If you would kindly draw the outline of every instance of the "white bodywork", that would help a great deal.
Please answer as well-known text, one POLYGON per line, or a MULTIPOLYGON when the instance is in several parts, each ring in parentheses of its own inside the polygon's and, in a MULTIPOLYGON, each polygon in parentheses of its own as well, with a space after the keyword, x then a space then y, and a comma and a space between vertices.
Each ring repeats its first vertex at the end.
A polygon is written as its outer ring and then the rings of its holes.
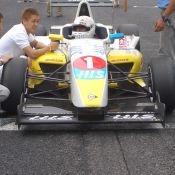
MULTIPOLYGON (((78 80, 83 80, 85 84, 85 81, 93 80, 104 79, 104 82, 103 87, 97 87, 98 89, 102 88, 103 89, 103 93, 101 99, 102 99, 101 103, 99 107, 104 107, 107 105, 108 97, 108 84, 107 63, 107 59, 104 47, 104 45, 103 41, 94 39, 81 39, 79 40, 72 40, 70 43, 69 47, 69 51, 70 55, 69 56, 71 60, 71 64, 70 68, 71 68, 70 72, 71 78, 70 76, 71 92, 71 100, 74 105, 80 107, 84 107, 84 104, 83 99, 81 95, 82 91, 79 87, 78 80), (106 67, 102 70, 103 69, 97 69, 93 67, 93 62, 92 57, 93 59, 96 57, 102 59, 105 63, 106 67), (85 71, 85 67, 79 68, 81 69, 76 69, 74 63, 79 61, 77 60, 83 57, 85 57, 87 68, 85 71)), ((93 84, 89 84, 89 87, 86 87, 87 89, 89 88, 89 96, 93 94, 95 92, 91 92, 91 86, 93 86, 93 84)), ((88 98, 92 98, 94 97, 90 97, 88 98)))
MULTIPOLYGON (((95 98, 100 98, 101 100, 96 107, 103 107, 107 106, 108 100, 108 72, 107 68, 108 68, 107 64, 108 56, 110 50, 125 49, 134 49, 139 41, 139 37, 133 36, 135 35, 130 36, 126 36, 123 38, 113 39, 112 42, 109 38, 110 33, 113 29, 112 26, 107 26, 100 23, 96 23, 95 25, 98 30, 102 30, 98 33, 102 34, 105 33, 105 36, 103 36, 99 39, 94 38, 84 39, 73 39, 72 34, 72 27, 73 23, 72 23, 61 26, 51 26, 50 33, 54 30, 59 31, 56 33, 63 35, 64 37, 63 41, 61 41, 60 49, 63 51, 66 56, 67 61, 71 61, 70 62, 67 67, 67 72, 71 73, 66 78, 70 80, 71 100, 75 107, 90 107, 84 102, 95 98), (91 86, 93 86, 93 81, 100 82, 94 91, 98 91, 97 89, 101 90, 102 93, 96 95, 96 92, 93 92, 91 86), (104 67, 93 67, 94 60, 98 60, 99 62, 103 62, 104 67), (81 67, 81 62, 87 66, 81 67), (78 68, 76 67, 78 64, 78 68), (83 99, 88 98, 85 100, 83 99)), ((94 19, 91 10, 89 3, 85 0, 82 0, 79 4, 77 10, 76 17, 86 15, 94 19)))

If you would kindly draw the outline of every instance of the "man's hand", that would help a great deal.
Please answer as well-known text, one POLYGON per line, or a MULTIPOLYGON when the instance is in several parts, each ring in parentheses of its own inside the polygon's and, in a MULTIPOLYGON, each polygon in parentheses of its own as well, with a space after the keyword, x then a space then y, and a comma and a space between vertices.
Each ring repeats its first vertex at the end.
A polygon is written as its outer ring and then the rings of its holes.
POLYGON ((12 56, 8 55, 4 55, 0 57, 1 60, 3 64, 7 63, 11 58, 12 60, 12 56))
POLYGON ((58 49, 59 45, 59 43, 57 42, 51 42, 50 45, 50 51, 54 51, 58 49))
POLYGON ((165 23, 162 18, 161 18, 157 19, 157 21, 155 23, 154 30, 155 32, 159 32, 163 30, 165 26, 165 23))

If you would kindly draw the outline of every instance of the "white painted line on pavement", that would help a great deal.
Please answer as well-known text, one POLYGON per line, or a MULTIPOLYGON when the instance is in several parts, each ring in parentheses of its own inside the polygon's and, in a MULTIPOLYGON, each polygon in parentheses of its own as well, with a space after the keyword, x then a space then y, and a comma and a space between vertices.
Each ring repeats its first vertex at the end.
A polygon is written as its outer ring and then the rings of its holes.
MULTIPOLYGON (((164 127, 160 124, 155 124, 149 125, 146 127, 147 126, 138 125, 134 126, 130 125, 126 125, 124 124, 121 126, 120 124, 117 128, 117 125, 115 125, 115 128, 113 128, 113 126, 110 127, 114 129, 115 130, 126 129, 140 129, 138 130, 144 129, 148 130, 150 129, 175 129, 175 125, 174 123, 172 124, 167 124, 166 123, 165 128, 162 128, 164 127)), ((51 128, 47 126, 43 128, 44 127, 34 127, 34 128, 32 127, 26 128, 22 126, 20 127, 22 128, 18 129, 18 125, 15 125, 15 122, 13 122, 3 125, 0 126, 0 131, 21 131, 26 130, 31 131, 36 130, 59 130, 60 128, 55 127, 55 129, 52 126, 51 128)), ((96 126, 97 128, 96 127, 97 131, 99 128, 100 127, 96 126)), ((105 125, 104 128, 105 130, 105 125)), ((74 129, 76 130, 75 127, 74 129)), ((107 128, 109 128, 108 126, 107 128)), ((90 128, 89 130, 91 130, 90 128)))
POLYGON ((1 126, 0 127, 0 131, 18 131, 18 126, 14 124, 16 123, 15 122, 1 126))
POLYGON ((14 122, 4 125, 0 126, 0 131, 18 131, 18 126, 14 124, 16 123, 14 122))
POLYGON ((158 6, 132 6, 135 8, 158 8, 158 6))

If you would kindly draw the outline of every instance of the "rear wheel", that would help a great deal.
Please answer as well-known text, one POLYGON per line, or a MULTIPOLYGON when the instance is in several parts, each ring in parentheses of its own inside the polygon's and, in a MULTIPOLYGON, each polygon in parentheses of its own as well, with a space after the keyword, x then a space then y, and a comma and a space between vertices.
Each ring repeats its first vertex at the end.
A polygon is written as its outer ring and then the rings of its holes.
POLYGON ((148 71, 150 76, 151 84, 151 88, 153 95, 153 101, 156 101, 157 91, 160 97, 160 101, 164 103, 168 112, 172 111, 175 107, 175 62, 169 58, 160 58, 158 59, 152 59, 149 65, 148 66, 148 71))
MULTIPOLYGON (((139 29, 137 25, 135 24, 121 24, 123 25, 119 25, 117 31, 117 33, 124 33, 126 35, 132 35, 139 36, 139 29)), ((140 51, 140 41, 139 41, 136 46, 136 49, 140 51)))
POLYGON ((3 110, 7 111, 9 113, 16 113, 17 111, 17 107, 20 102, 20 98, 22 93, 24 92, 25 82, 27 70, 27 59, 19 58, 14 58, 6 64, 3 68, 2 77, 1 82, 2 80, 2 84, 10 90, 10 94, 8 98, 1 104, 3 110))

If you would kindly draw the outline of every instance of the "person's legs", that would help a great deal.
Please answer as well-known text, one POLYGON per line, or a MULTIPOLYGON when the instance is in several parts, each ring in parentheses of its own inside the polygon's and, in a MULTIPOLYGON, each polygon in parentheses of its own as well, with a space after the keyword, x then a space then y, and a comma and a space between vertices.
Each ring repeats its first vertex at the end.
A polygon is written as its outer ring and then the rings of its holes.
POLYGON ((159 54, 163 54, 167 55, 168 54, 167 47, 167 41, 169 41, 168 37, 169 38, 168 34, 169 35, 167 26, 165 26, 164 30, 160 32, 160 39, 159 44, 160 42, 159 49, 159 54))
POLYGON ((47 0, 47 15, 48 17, 52 16, 52 12, 51 9, 52 11, 51 6, 51 0, 47 0))
POLYGON ((174 58, 175 54, 175 12, 170 16, 170 20, 169 23, 167 23, 163 31, 161 32, 160 33, 160 44, 159 53, 161 54, 165 54, 166 55, 173 56, 174 58))
POLYGON ((63 16, 62 15, 62 7, 58 6, 57 8, 57 12, 56 16, 59 17, 63 16))
POLYGON ((9 89, 4 86, 0 84, 0 102, 4 101, 9 95, 10 93, 9 89))

